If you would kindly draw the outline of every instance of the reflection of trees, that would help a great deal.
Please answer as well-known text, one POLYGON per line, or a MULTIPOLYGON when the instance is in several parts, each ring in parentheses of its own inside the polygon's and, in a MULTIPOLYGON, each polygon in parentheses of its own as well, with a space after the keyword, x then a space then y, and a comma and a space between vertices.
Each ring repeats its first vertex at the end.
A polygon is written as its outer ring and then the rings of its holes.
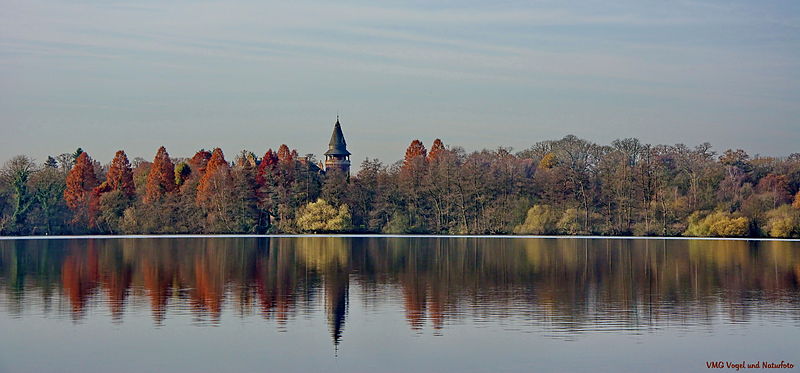
POLYGON ((63 291, 72 306, 72 312, 75 317, 79 317, 82 313, 85 305, 90 295, 93 294, 99 283, 98 256, 94 247, 94 241, 88 241, 88 246, 84 249, 70 250, 70 254, 64 259, 61 274, 61 278, 63 291))
POLYGON ((41 296, 47 308, 53 295, 68 301, 70 314, 78 320, 94 298, 108 305, 114 320, 122 320, 128 297, 147 297, 155 324, 163 323, 171 308, 186 304, 201 322, 218 322, 226 306, 242 315, 257 314, 285 325, 299 313, 307 315, 324 306, 333 340, 337 345, 343 333, 351 282, 357 283, 368 303, 380 289, 395 289, 411 329, 423 329, 427 324, 439 331, 455 318, 493 319, 516 318, 557 330, 574 331, 590 328, 644 328, 665 325, 707 323, 721 310, 732 321, 748 321, 754 312, 767 307, 797 310, 800 269, 800 248, 797 243, 744 241, 643 241, 633 240, 410 238, 267 238, 263 239, 152 239, 124 240, 0 241, 0 294, 7 298, 11 313, 21 313, 27 296, 41 296))

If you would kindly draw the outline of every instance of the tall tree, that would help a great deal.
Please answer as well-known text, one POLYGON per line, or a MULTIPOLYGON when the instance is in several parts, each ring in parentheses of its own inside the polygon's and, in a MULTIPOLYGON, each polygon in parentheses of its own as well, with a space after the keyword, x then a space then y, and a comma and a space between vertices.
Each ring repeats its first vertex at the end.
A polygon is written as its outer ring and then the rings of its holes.
POLYGON ((31 183, 35 200, 35 218, 31 223, 35 234, 39 234, 43 233, 47 235, 61 233, 64 220, 67 210, 63 197, 65 186, 65 177, 58 169, 50 167, 47 167, 35 173, 31 179, 31 183))
POLYGON ((277 156, 280 162, 288 162, 292 160, 293 158, 293 154, 290 150, 286 144, 282 144, 279 148, 277 154, 277 156))
POLYGON ((406 151, 399 177, 400 187, 404 197, 404 204, 406 207, 406 217, 409 222, 411 230, 416 231, 424 230, 423 226, 429 212, 427 208, 423 187, 423 180, 425 176, 427 163, 427 150, 420 140, 416 139, 411 142, 406 151))
POLYGON ((224 187, 220 183, 230 177, 230 168, 221 149, 216 147, 212 152, 212 156, 208 162, 204 173, 198 186, 197 201, 200 203, 206 202, 213 197, 214 194, 220 191, 224 187))
POLYGON ((5 182, 11 186, 13 192, 12 199, 12 208, 13 212, 11 220, 14 231, 21 232, 26 231, 25 218, 34 200, 34 195, 29 192, 28 185, 29 180, 36 170, 36 165, 28 156, 21 155, 15 157, 8 161, 0 172, 0 176, 5 182))
POLYGON ((97 226, 102 230, 114 233, 120 231, 121 221, 125 210, 130 207, 136 194, 132 168, 124 151, 119 150, 112 161, 104 182, 94 190, 91 204, 92 216, 98 216, 97 226))
POLYGON ((220 148, 215 148, 207 165, 206 170, 199 182, 196 200, 198 206, 205 211, 206 217, 205 232, 236 232, 237 215, 235 211, 237 199, 233 194, 233 182, 229 166, 220 148))
POLYGON ((261 161, 258 165, 257 171, 256 182, 262 186, 267 184, 267 180, 270 176, 270 174, 274 173, 278 163, 278 157, 276 153, 272 149, 268 149, 261 161))
POLYGON ((201 177, 205 172, 208 161, 212 158, 212 152, 202 149, 201 149, 187 162, 192 170, 192 174, 201 177))
POLYGON ((90 228, 94 225, 94 218, 91 213, 90 209, 91 205, 92 191, 98 184, 91 159, 86 152, 81 152, 76 159, 74 165, 67 176, 66 183, 66 188, 64 192, 64 199, 68 207, 73 213, 73 217, 71 223, 76 226, 84 226, 90 228))
POLYGON ((112 161, 106 176, 106 180, 98 187, 101 192, 114 191, 120 191, 128 197, 132 197, 136 194, 135 185, 133 179, 133 172, 127 156, 123 150, 119 150, 112 161))
POLYGON ((427 156, 429 162, 435 160, 440 154, 446 150, 444 145, 442 141, 438 138, 436 139, 435 139, 427 156))
POLYGON ((257 185, 257 189, 256 193, 260 212, 258 222, 259 230, 267 230, 271 224, 272 219, 277 216, 277 212, 279 203, 277 187, 278 187, 278 155, 272 149, 268 149, 258 166, 255 180, 257 185))
POLYGON ((145 195, 143 201, 146 203, 151 203, 158 200, 163 197, 166 193, 170 193, 176 190, 174 166, 164 146, 159 148, 150 169, 147 180, 145 195))
POLYGON ((403 170, 409 170, 419 168, 421 164, 425 161, 427 155, 427 151, 425 147, 421 141, 415 138, 411 143, 407 149, 405 155, 403 163, 403 170))

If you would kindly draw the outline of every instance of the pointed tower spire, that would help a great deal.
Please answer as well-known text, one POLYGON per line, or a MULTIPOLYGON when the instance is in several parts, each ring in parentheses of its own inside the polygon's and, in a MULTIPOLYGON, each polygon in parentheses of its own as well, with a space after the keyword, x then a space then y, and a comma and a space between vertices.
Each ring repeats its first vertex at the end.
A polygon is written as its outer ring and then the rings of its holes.
POLYGON ((325 164, 326 168, 326 171, 330 169, 337 169, 349 173, 350 163, 349 156, 352 154, 347 150, 346 143, 339 120, 339 116, 337 114, 337 118, 329 144, 329 149, 324 154, 326 158, 325 164))

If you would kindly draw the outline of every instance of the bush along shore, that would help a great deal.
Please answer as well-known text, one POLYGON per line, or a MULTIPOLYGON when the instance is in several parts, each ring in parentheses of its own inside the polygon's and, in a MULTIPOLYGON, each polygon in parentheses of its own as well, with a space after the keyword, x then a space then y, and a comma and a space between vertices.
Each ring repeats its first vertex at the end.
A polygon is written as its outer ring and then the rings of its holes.
POLYGON ((229 163, 221 149, 200 150, 190 158, 172 158, 162 146, 150 162, 140 158, 130 160, 121 149, 107 165, 92 159, 85 150, 49 157, 41 164, 22 154, 5 162, 0 175, 0 235, 219 233, 366 233, 608 235, 800 238, 800 153, 779 157, 752 156, 742 150, 714 151, 708 142, 697 146, 644 144, 636 139, 622 139, 603 146, 571 135, 559 140, 543 141, 517 153, 505 148, 468 152, 459 147, 444 145, 438 138, 428 149, 418 139, 411 142, 402 160, 389 165, 367 158, 353 174, 333 170, 325 172, 313 156, 301 157, 284 144, 260 157, 249 151, 240 151, 229 163))

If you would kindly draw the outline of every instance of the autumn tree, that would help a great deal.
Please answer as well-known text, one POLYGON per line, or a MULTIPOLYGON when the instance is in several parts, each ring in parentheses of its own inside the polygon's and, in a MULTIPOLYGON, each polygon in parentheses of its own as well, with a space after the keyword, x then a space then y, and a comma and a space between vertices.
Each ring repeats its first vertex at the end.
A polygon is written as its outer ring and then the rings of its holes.
POLYGON ((128 197, 133 197, 136 192, 135 185, 133 179, 133 172, 129 161, 124 151, 119 150, 112 161, 106 176, 106 180, 98 187, 101 193, 112 191, 119 191, 128 197))
POLYGON ((94 224, 94 218, 90 212, 92 193, 93 189, 98 185, 91 159, 86 152, 82 152, 76 157, 74 165, 67 176, 66 181, 66 187, 64 191, 64 199, 68 207, 73 213, 73 217, 70 222, 76 226, 82 226, 91 228, 94 224))
POLYGON ((282 144, 274 155, 267 151, 257 173, 259 208, 263 211, 258 221, 266 227, 271 226, 274 219, 278 223, 277 228, 285 232, 293 231, 295 213, 299 207, 318 195, 320 182, 317 177, 311 174, 311 164, 301 162, 296 150, 289 150, 288 145, 282 144))
POLYGON ((442 141, 439 138, 435 139, 431 147, 431 149, 427 156, 427 157, 428 162, 436 160, 439 155, 446 150, 444 145, 442 141))
POLYGON ((772 202, 772 208, 776 208, 781 204, 787 203, 791 201, 791 195, 789 192, 789 188, 786 176, 770 173, 759 181, 756 187, 756 192, 764 194, 768 194, 772 202))
POLYGON ((162 198, 165 194, 170 193, 176 190, 174 166, 164 146, 159 148, 148 173, 144 199, 143 200, 144 203, 152 203, 162 198))
POLYGON ((359 228, 374 232, 381 232, 395 215, 404 217, 400 210, 401 199, 396 180, 396 174, 385 166, 377 159, 367 159, 362 163, 361 168, 348 189, 349 199, 352 203, 352 213, 353 223, 359 228))
POLYGON ((224 157, 223 151, 219 148, 215 148, 209 161, 208 162, 203 175, 198 186, 197 200, 199 204, 208 201, 216 193, 222 189, 222 185, 220 183, 230 176, 229 173, 230 169, 228 164, 224 157))
POLYGON ((232 212, 235 207, 235 200, 232 195, 233 184, 230 167, 224 157, 223 151, 219 148, 215 148, 212 153, 212 156, 208 162, 204 173, 199 182, 197 191, 196 200, 197 205, 202 208, 206 215, 205 231, 210 232, 230 232, 235 230, 235 216, 232 212))
POLYGON ((286 144, 282 144, 279 148, 277 152, 277 157, 280 162, 289 162, 294 159, 293 158, 293 154, 290 150, 286 144))
POLYGON ((424 196, 423 183, 425 175, 427 163, 427 150, 420 140, 415 139, 410 144, 406 151, 404 159, 400 170, 399 179, 400 189, 403 194, 403 202, 406 212, 406 217, 410 223, 412 230, 416 231, 423 230, 424 223, 427 218, 429 213, 424 196))
POLYGON ((257 206, 257 194, 258 186, 255 179, 257 173, 256 162, 256 158, 253 153, 243 151, 241 155, 245 157, 243 162, 237 162, 236 166, 231 169, 231 184, 230 197, 233 206, 229 213, 232 217, 233 222, 230 230, 241 233, 255 233, 261 231, 257 223, 259 216, 259 212, 257 206))
POLYGON ((553 210, 551 206, 547 205, 535 205, 528 210, 525 221, 514 229, 514 233, 521 234, 552 234, 556 233, 556 226, 560 219, 560 218, 553 210))
POLYGON ((269 184, 269 179, 273 177, 277 167, 278 162, 278 158, 276 153, 272 149, 268 149, 268 151, 266 152, 258 165, 257 170, 256 182, 261 186, 269 184))
POLYGON ((709 236, 724 237, 740 237, 747 236, 749 232, 749 220, 745 217, 720 211, 716 211, 709 214, 704 214, 701 212, 695 212, 689 218, 689 225, 687 231, 683 234, 686 236, 696 236, 705 237, 709 236))
POLYGON ((463 221, 464 217, 459 209, 459 191, 457 182, 461 175, 460 169, 463 158, 463 150, 459 148, 447 150, 441 140, 437 139, 428 155, 428 169, 423 180, 423 189, 431 208, 430 221, 427 225, 434 231, 438 233, 459 233, 459 226, 463 227, 467 224, 463 221))
POLYGON ((788 205, 783 205, 766 213, 765 226, 761 229, 771 237, 780 238, 793 238, 800 237, 800 211, 797 210, 788 205))
POLYGON ((316 202, 312 202, 300 208, 297 215, 297 227, 303 232, 315 233, 330 232, 341 232, 349 230, 352 227, 351 222, 351 217, 348 206, 343 204, 337 208, 322 199, 318 199, 316 202))
POLYGON ((258 165, 255 180, 256 184, 256 195, 260 212, 258 221, 258 225, 264 229, 268 229, 273 218, 277 216, 278 196, 277 188, 278 186, 278 156, 272 149, 268 149, 258 165))
POLYGON ((211 152, 204 149, 201 149, 187 162, 191 168, 192 174, 198 177, 202 177, 206 170, 207 165, 212 156, 211 152))
POLYGON ((407 148, 403 162, 403 170, 413 171, 423 166, 427 156, 427 151, 425 147, 421 141, 415 138, 407 148))
POLYGON ((136 193, 132 168, 124 151, 119 150, 112 161, 104 182, 93 191, 92 206, 93 214, 98 216, 97 224, 99 228, 114 233, 120 231, 121 223, 120 221, 123 217, 124 212, 131 204, 136 193))

